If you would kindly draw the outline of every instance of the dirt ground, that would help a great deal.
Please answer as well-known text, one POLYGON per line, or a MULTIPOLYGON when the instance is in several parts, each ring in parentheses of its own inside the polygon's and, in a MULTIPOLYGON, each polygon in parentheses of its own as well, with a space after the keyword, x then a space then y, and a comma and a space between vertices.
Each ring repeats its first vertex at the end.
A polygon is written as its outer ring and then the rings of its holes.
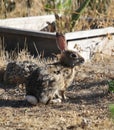
POLYGON ((37 130, 114 130, 114 123, 110 116, 109 108, 109 104, 114 102, 114 93, 109 92, 108 89, 108 80, 113 79, 114 79, 114 58, 111 58, 107 60, 106 61, 102 60, 91 62, 85 63, 85 64, 81 66, 76 68, 76 76, 73 83, 72 84, 68 89, 66 92, 68 99, 64 101, 61 103, 44 105, 40 103, 37 106, 33 106, 26 102, 25 97, 25 89, 22 85, 16 86, 6 85, 0 84, 0 129, 5 130, 24 130, 28 130, 32 129, 37 130))
MULTIPOLYGON (((62 102, 63 103, 51 104, 45 105, 40 103, 36 106, 33 106, 26 102, 25 97, 25 89, 23 85, 16 86, 6 85, 1 82, 0 85, 0 130, 114 130, 114 122, 111 117, 109 110, 109 104, 114 102, 114 93, 108 92, 108 81, 114 78, 114 58, 110 58, 107 60, 101 59, 90 62, 86 63, 82 66, 76 68, 76 76, 73 83, 66 92, 68 99, 62 102)), ((0 14, 0 18, 5 18, 7 15, 7 18, 16 17, 41 15, 45 14, 44 8, 40 2, 36 0, 33 0, 32 8, 28 9, 25 5, 25 1, 17 0, 16 7, 12 12, 7 12, 3 7, 0 14)), ((113 12, 111 6, 110 7, 108 16, 112 18, 113 12)), ((94 18, 96 16, 95 11, 93 14, 94 18)), ((82 25, 79 22, 78 25, 82 25)), ((0 75, 1 80, 2 75, 0 75)), ((109 26, 109 24, 106 25, 109 26)))

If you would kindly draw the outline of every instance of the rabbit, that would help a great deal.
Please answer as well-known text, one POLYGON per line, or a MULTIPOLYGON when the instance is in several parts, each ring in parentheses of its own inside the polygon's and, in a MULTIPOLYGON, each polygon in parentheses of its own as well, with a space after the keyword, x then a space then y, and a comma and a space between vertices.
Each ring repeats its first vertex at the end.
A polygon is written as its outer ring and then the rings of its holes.
POLYGON ((30 103, 34 105, 35 105, 39 102, 43 103, 44 104, 53 103, 62 102, 62 100, 66 99, 65 92, 66 88, 68 88, 71 84, 73 80, 75 75, 75 71, 74 67, 84 63, 84 58, 81 56, 76 52, 68 49, 67 43, 64 35, 60 33, 57 32, 56 35, 56 39, 57 45, 59 49, 61 52, 59 60, 56 62, 51 63, 53 64, 45 64, 44 66, 40 67, 39 67, 35 70, 32 73, 28 78, 26 85, 26 100, 30 103))
POLYGON ((4 73, 3 79, 5 84, 9 84, 14 85, 24 84, 25 83, 27 78, 32 72, 33 71, 37 68, 37 64, 34 63, 30 61, 25 60, 27 61, 11 61, 7 64, 6 69, 4 73))

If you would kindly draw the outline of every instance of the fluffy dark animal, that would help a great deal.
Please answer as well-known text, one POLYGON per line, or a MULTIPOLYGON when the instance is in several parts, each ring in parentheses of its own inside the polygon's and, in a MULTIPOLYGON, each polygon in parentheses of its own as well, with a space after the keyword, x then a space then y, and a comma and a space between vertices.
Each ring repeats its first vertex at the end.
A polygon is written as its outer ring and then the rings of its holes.
POLYGON ((66 98, 64 93, 67 87, 68 88, 70 86, 74 78, 75 74, 74 66, 76 66, 81 64, 84 62, 84 58, 80 56, 77 52, 70 50, 67 49, 67 43, 64 35, 60 33, 56 33, 56 39, 58 47, 59 48, 61 52, 59 61, 55 63, 51 64, 47 64, 42 67, 38 67, 28 78, 26 85, 26 98, 28 102, 34 105, 35 105, 39 102, 46 104, 50 102, 51 103, 61 102, 62 100, 66 98))

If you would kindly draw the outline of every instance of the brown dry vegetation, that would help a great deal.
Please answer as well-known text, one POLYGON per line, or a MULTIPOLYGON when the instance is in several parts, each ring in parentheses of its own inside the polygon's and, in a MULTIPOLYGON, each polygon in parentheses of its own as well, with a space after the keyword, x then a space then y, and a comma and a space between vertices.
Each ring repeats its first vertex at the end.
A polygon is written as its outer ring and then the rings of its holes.
MULTIPOLYGON (((32 129, 37 130, 114 130, 114 121, 111 119, 109 110, 108 108, 110 103, 114 103, 114 93, 108 93, 108 85, 107 81, 114 78, 114 57, 108 57, 108 59, 100 59, 99 55, 91 62, 86 63, 78 68, 76 68, 76 77, 73 83, 70 87, 66 92, 66 94, 69 98, 65 101, 61 103, 55 104, 44 105, 39 103, 37 106, 32 106, 26 102, 25 97, 25 87, 22 85, 6 85, 3 81, 3 77, 7 64, 11 58, 8 53, 4 51, 3 47, 0 47, 0 105, 0 129, 7 130, 28 130, 32 129), (100 60, 95 60, 98 58, 100 60)), ((15 17, 26 16, 28 15, 28 11, 25 4, 25 1, 20 0, 16 0, 17 5, 15 10, 9 13, 7 13, 7 17, 15 17)), ((45 12, 41 1, 37 0, 33 0, 33 4, 29 11, 30 16, 36 15, 40 15, 45 14, 45 12)), ((38 63, 40 59, 30 56, 24 49, 23 51, 19 53, 15 60, 21 61, 28 60, 33 62, 38 63)), ((110 17, 114 19, 114 11, 110 11, 110 17)), ((2 12, 0 15, 1 18, 5 18, 2 12)), ((109 7, 113 6, 114 9, 114 3, 109 7)), ((1 10, 4 12, 4 9, 1 10)), ((81 21, 81 23, 85 23, 81 21)), ((80 30, 80 24, 79 28, 80 30)))
MULTIPOLYGON (((5 7, 3 0, 1 2, 2 7, 1 5, 1 9, 0 18, 6 18, 4 17, 9 18, 19 17, 34 16, 41 15, 45 14, 45 12, 43 4, 43 0, 37 1, 39 0, 30 0, 32 1, 31 3, 31 7, 28 7, 27 4, 27 0, 21 1, 23 0, 16 0, 16 1, 14 0, 15 4, 15 8, 14 9, 10 11, 10 9, 7 10, 5 7)), ((10 1, 12 0, 7 0, 10 1)))
MULTIPOLYGON (((26 1, 18 0, 14 0, 15 4, 16 5, 12 5, 11 2, 12 4, 11 0, 6 0, 1 0, 0 5, 0 17, 1 19, 8 18, 22 17, 33 16, 43 15, 52 13, 53 14, 56 10, 56 13, 59 13, 61 11, 57 9, 48 9, 51 11, 45 11, 47 10, 46 6, 46 2, 49 0, 24 0, 26 1), (30 1, 30 4, 28 4, 28 1, 30 1), (10 4, 5 4, 8 3, 9 2, 10 4), (5 3, 4 1, 5 1, 7 2, 5 3)), ((106 6, 106 12, 101 11, 104 10, 104 5, 100 4, 100 8, 96 6, 92 6, 92 8, 88 7, 84 12, 81 18, 76 23, 76 27, 75 25, 74 30, 83 30, 93 28, 100 28, 110 26, 114 26, 114 10, 113 12, 114 7, 113 0, 110 0, 110 2, 109 6, 106 6), (88 21, 84 19, 88 17, 90 18, 94 18, 88 22, 88 21)), ((73 4, 72 11, 70 11, 66 10, 65 18, 64 19, 68 21, 69 25, 70 23, 69 18, 70 20, 70 14, 74 12, 79 6, 75 0, 72 0, 73 4)), ((62 11, 65 12, 65 10, 62 11)))
MULTIPOLYGON (((109 80, 114 78, 114 68, 113 70, 114 62, 114 57, 106 59, 98 60, 100 59, 99 54, 97 58, 96 56, 91 62, 86 63, 80 67, 76 67, 76 77, 73 83, 70 87, 66 92, 68 99, 61 103, 44 105, 39 103, 37 106, 32 106, 26 102, 25 97, 25 85, 14 85, 4 84, 1 78, 0 87, 0 109, 1 107, 0 116, 1 114, 0 121, 0 129, 12 129, 17 130, 15 129, 20 129, 24 130, 25 129, 30 130, 28 129, 47 130, 103 130, 114 130, 114 121, 111 119, 111 115, 109 111, 109 104, 114 102, 114 93, 108 92, 108 80, 109 80)), ((41 59, 35 58, 31 56, 24 50, 19 53, 15 60, 20 61, 28 60, 33 62, 39 64, 41 59)), ((2 55, 4 58, 0 59, 1 66, 0 71, 0 76, 3 77, 4 72, 7 65, 7 58, 3 52, 2 55)), ((48 59, 48 62, 53 62, 53 61, 48 59)))

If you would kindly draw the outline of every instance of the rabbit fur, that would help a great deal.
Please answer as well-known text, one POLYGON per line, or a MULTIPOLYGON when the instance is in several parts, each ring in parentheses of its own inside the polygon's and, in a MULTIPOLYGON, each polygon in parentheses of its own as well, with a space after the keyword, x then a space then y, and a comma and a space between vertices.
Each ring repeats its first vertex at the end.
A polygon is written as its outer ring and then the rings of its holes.
MULTIPOLYGON (((70 86, 73 80, 75 75, 75 71, 74 67, 83 63, 84 61, 83 57, 82 57, 76 52, 71 50, 65 49, 64 48, 66 45, 61 46, 60 44, 63 44, 63 41, 62 43, 61 43, 64 39, 63 39, 60 41, 59 45, 59 48, 62 48, 61 51, 60 58, 58 62, 55 62, 51 64, 45 64, 44 66, 40 67, 39 67, 35 70, 32 73, 28 78, 26 85, 26 100, 30 103, 34 105, 35 105, 39 102, 43 103, 44 104, 61 102, 62 100, 66 99, 65 93, 64 93, 67 87, 68 88, 70 86)), ((65 44, 66 44, 65 41, 64 42, 65 44)), ((63 36, 61 37, 64 38, 63 36)))

